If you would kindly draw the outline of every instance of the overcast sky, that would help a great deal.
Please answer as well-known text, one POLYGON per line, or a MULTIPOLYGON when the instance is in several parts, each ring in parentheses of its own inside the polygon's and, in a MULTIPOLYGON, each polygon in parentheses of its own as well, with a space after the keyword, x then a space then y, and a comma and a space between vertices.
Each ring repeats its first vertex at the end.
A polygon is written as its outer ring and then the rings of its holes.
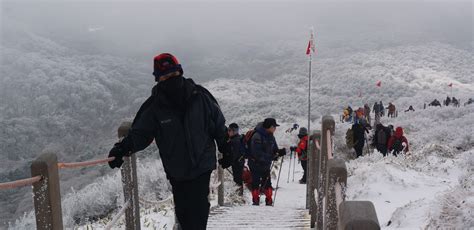
POLYGON ((99 1, 2 1, 2 19, 8 18, 20 23, 28 29, 59 43, 86 53, 102 53, 134 57, 149 56, 161 51, 172 51, 193 56, 226 53, 230 55, 251 48, 284 42, 289 44, 300 43, 303 50, 308 37, 308 31, 311 26, 315 27, 317 43, 320 49, 336 50, 342 47, 360 47, 372 49, 373 44, 398 44, 437 41, 466 46, 472 41, 473 23, 473 10, 472 1, 457 2, 447 1, 436 2, 352 1, 323 2, 319 1, 250 1, 204 1, 179 2, 147 1, 99 1))

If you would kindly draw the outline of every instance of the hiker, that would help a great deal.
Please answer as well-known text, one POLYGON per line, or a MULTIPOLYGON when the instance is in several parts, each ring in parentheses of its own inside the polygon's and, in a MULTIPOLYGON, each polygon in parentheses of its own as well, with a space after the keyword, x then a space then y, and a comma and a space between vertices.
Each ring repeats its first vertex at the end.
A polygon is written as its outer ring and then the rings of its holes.
POLYGON ((381 100, 379 103, 379 106, 380 116, 383 117, 385 113, 385 108, 381 100))
POLYGON ((290 128, 285 131, 285 133, 291 133, 295 130, 299 128, 299 125, 295 123, 294 125, 293 123, 293 127, 290 128))
POLYGON ((216 100, 208 90, 201 86, 196 84, 192 79, 183 77, 183 70, 178 60, 172 54, 164 53, 154 57, 154 70, 153 74, 157 83, 152 90, 152 94, 143 104, 135 117, 128 135, 110 150, 109 157, 116 157, 108 164, 112 168, 120 168, 123 162, 122 158, 142 150, 151 144, 154 139, 158 149, 167 178, 171 183, 176 215, 182 229, 206 229, 210 204, 208 198, 211 172, 216 168, 216 141, 220 152, 225 148, 225 119, 216 100))
POLYGON ((387 154, 387 144, 391 134, 390 133, 390 129, 387 127, 383 126, 383 124, 377 124, 376 127, 373 138, 372 146, 374 146, 379 152, 383 154, 384 158, 387 154))
POLYGON ((299 130, 299 134, 297 135, 299 139, 299 142, 297 147, 296 150, 295 150, 301 163, 304 172, 302 177, 299 181, 300 184, 306 184, 307 170, 307 155, 308 131, 305 127, 301 127, 299 130))
POLYGON ((350 118, 350 114, 348 109, 347 108, 343 110, 342 120, 343 124, 344 122, 348 122, 350 118))
POLYGON ((228 142, 230 143, 230 152, 232 156, 232 164, 231 162, 232 169, 233 179, 236 184, 240 187, 239 190, 239 194, 243 193, 242 172, 244 165, 245 162, 244 157, 244 152, 242 148, 241 140, 241 136, 239 133, 239 126, 235 123, 233 123, 229 125, 228 134, 229 138, 228 142))
POLYGON ((273 190, 270 177, 272 161, 277 159, 278 156, 282 156, 286 154, 286 149, 278 149, 278 146, 274 136, 275 129, 279 126, 274 118, 266 118, 263 123, 257 125, 255 132, 251 138, 250 143, 250 150, 248 163, 252 176, 252 197, 253 205, 259 205, 260 201, 260 193, 262 190, 266 197, 265 200, 266 205, 271 206, 273 203, 272 196, 273 190))
POLYGON ((391 136, 389 140, 387 145, 388 147, 388 151, 393 153, 394 156, 396 156, 400 153, 402 152, 405 153, 409 151, 408 142, 406 138, 403 134, 403 128, 401 127, 397 127, 395 131, 395 134, 391 136))
POLYGON ((467 102, 464 103, 464 106, 472 104, 474 104, 474 99, 473 98, 469 98, 467 102))
POLYGON ((446 99, 444 102, 445 106, 449 106, 451 102, 451 99, 448 95, 446 99))
POLYGON ((348 120, 348 122, 353 122, 353 112, 354 112, 352 108, 350 107, 352 106, 349 106, 346 108, 349 115, 348 120))
POLYGON ((435 99, 427 106, 437 106, 441 107, 441 103, 436 99, 435 99))
POLYGON ((368 123, 370 124, 371 123, 370 114, 371 110, 369 105, 367 103, 365 104, 364 105, 364 112, 365 118, 366 118, 368 123))
POLYGON ((369 132, 366 127, 364 127, 361 123, 357 122, 352 125, 353 138, 354 144, 353 142, 353 147, 356 152, 356 156, 357 158, 361 156, 362 156, 363 148, 365 144, 365 132, 369 133, 369 132))
POLYGON ((415 111, 412 105, 411 104, 407 110, 405 110, 405 112, 414 111, 415 111))
POLYGON ((375 102, 373 107, 374 117, 374 125, 378 124, 379 122, 380 124, 380 108, 378 102, 375 102))
POLYGON ((395 117, 396 108, 395 105, 390 102, 388 108, 387 106, 388 112, 388 117, 393 117, 391 118, 395 117))
POLYGON ((459 100, 454 97, 452 97, 452 103, 454 107, 459 107, 460 105, 460 104, 459 100))

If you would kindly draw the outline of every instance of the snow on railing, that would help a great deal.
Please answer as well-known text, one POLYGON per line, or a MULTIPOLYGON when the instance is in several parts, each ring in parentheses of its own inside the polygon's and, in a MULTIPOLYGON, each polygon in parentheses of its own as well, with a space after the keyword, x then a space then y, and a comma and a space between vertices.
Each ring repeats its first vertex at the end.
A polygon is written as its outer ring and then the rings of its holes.
POLYGON ((311 214, 311 227, 318 229, 380 229, 377 219, 376 213, 372 203, 367 201, 345 201, 345 193, 347 181, 347 171, 344 160, 340 159, 334 159, 334 140, 333 135, 335 131, 335 123, 332 116, 324 116, 322 120, 322 130, 314 133, 311 138, 312 142, 311 154, 309 154, 308 186, 307 205, 311 214))

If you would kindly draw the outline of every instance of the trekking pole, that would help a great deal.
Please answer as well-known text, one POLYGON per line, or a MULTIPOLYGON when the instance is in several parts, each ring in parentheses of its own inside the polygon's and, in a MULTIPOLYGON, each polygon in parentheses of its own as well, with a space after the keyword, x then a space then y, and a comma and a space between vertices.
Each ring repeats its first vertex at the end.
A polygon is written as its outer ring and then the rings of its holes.
POLYGON ((273 197, 273 202, 272 206, 274 206, 276 199, 276 197, 278 189, 279 181, 281 173, 281 171, 283 164, 284 159, 282 156, 281 161, 281 165, 280 167, 278 176, 277 181, 275 192, 274 199, 273 197))
POLYGON ((296 157, 296 153, 292 156, 294 157, 293 162, 293 182, 295 182, 295 165, 296 157))
POLYGON ((227 168, 225 169, 231 174, 229 175, 233 175, 233 173, 229 170, 231 169, 227 168))
POLYGON ((290 160, 289 165, 288 176, 287 183, 289 183, 291 168, 291 163, 293 155, 293 150, 290 150, 290 160))

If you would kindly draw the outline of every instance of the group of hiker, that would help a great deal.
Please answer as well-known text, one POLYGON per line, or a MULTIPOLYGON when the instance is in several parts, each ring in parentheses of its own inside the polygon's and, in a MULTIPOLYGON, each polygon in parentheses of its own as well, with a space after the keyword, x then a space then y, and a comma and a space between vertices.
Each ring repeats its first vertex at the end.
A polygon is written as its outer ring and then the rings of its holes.
MULTIPOLYGON (((406 138, 403 134, 403 127, 398 127, 394 130, 392 125, 385 127, 380 121, 380 117, 384 116, 385 109, 382 101, 374 103, 373 110, 375 114, 375 119, 374 124, 376 128, 373 130, 371 146, 375 147, 375 148, 386 157, 389 152, 396 156, 403 152, 408 152, 408 142, 406 138)), ((349 120, 343 120, 352 122, 352 126, 346 131, 346 145, 350 148, 354 148, 357 158, 363 155, 364 145, 369 152, 369 148, 368 140, 370 136, 370 130, 372 130, 371 122, 370 109, 366 103, 363 108, 359 108, 349 120)), ((387 117, 397 117, 397 112, 394 104, 390 102, 387 108, 388 112, 387 117)), ((409 109, 404 112, 414 111, 413 107, 410 105, 409 109)), ((349 105, 345 110, 351 109, 349 105)))
MULTIPOLYGON (((449 106, 460 107, 460 100, 454 97, 455 96, 451 97, 447 96, 447 98, 443 101, 443 105, 445 106, 449 106)), ((442 106, 441 102, 436 99, 433 100, 433 101, 428 104, 428 106, 432 106, 436 107, 437 106, 442 107, 442 106)), ((465 106, 468 104, 474 103, 472 98, 469 98, 467 102, 463 105, 465 106)), ((426 108, 426 104, 424 104, 424 108, 426 108)))
MULTIPOLYGON (((341 120, 342 122, 346 122, 357 123, 358 119, 361 117, 365 118, 365 122, 371 123, 371 116, 370 118, 371 109, 369 105, 364 103, 364 107, 360 107, 356 110, 353 110, 351 106, 350 105, 346 107, 343 111, 343 115, 341 116, 341 120)), ((392 118, 398 116, 398 112, 395 106, 392 102, 389 102, 389 105, 385 108, 382 101, 378 102, 375 102, 372 108, 373 113, 375 114, 375 119, 377 123, 380 119, 381 116, 382 118, 385 114, 385 110, 387 110, 387 116, 392 118)))
POLYGON ((243 190, 243 171, 249 169, 251 176, 246 183, 250 185, 252 196, 253 205, 260 205, 260 195, 262 192, 265 196, 265 204, 269 206, 273 204, 272 196, 273 190, 270 175, 272 162, 278 160, 279 157, 286 155, 286 148, 279 149, 277 143, 273 134, 279 126, 274 118, 267 118, 262 122, 258 123, 255 128, 248 131, 244 134, 239 134, 239 126, 235 123, 229 124, 227 141, 228 145, 223 152, 223 157, 218 161, 224 169, 231 166, 234 182, 240 187, 239 192, 242 196, 243 190), (247 161, 248 168, 244 165, 247 161))

